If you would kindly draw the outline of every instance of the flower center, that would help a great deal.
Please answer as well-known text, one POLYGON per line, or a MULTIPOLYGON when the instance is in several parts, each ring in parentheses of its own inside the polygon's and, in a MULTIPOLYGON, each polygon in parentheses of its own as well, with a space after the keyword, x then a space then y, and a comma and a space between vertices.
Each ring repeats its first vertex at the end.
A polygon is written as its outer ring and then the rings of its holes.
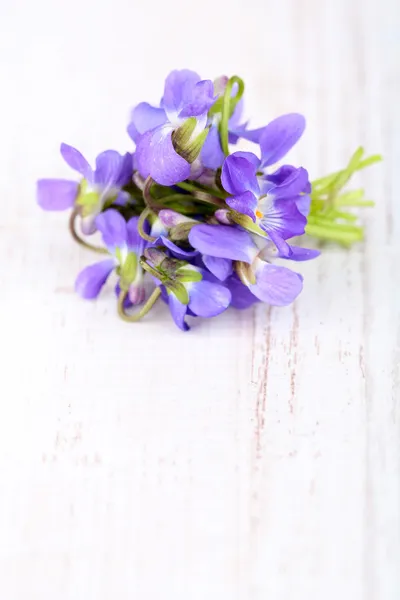
POLYGON ((256 217, 261 219, 263 217, 263 213, 260 210, 256 209, 255 212, 256 217))

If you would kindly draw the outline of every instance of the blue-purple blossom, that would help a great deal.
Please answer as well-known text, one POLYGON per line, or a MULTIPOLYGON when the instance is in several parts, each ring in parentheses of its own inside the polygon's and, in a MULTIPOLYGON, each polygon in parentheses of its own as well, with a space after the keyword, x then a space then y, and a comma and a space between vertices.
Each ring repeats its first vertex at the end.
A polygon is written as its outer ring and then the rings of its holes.
POLYGON ((229 306, 231 301, 231 293, 228 288, 215 280, 206 270, 187 264, 176 271, 175 276, 179 285, 183 286, 186 292, 186 298, 184 303, 172 287, 172 289, 167 286, 162 286, 162 290, 164 298, 168 303, 171 314, 177 326, 185 332, 189 327, 185 320, 186 315, 205 317, 213 317, 218 315, 225 311, 229 306))
POLYGON ((261 179, 256 175, 261 166, 261 160, 250 152, 237 152, 227 157, 223 165, 221 179, 224 189, 233 196, 226 198, 226 203, 234 210, 251 218, 270 237, 283 253, 288 251, 287 239, 304 233, 307 220, 304 213, 307 201, 303 197, 304 193, 309 190, 308 172, 303 168, 282 167, 271 176, 267 175, 261 179))
POLYGON ((172 134, 190 118, 195 118, 196 125, 191 135, 191 140, 195 139, 205 128, 207 124, 207 113, 215 100, 212 80, 202 80, 198 74, 189 70, 177 70, 171 72, 165 81, 164 94, 159 107, 155 107, 145 102, 139 103, 132 112, 128 132, 137 145, 135 158, 139 172, 144 177, 150 176, 159 184, 169 186, 187 179, 191 173, 191 164, 177 153, 173 144, 172 134))
MULTIPOLYGON (((239 261, 250 265, 254 280, 250 279, 241 282, 247 286, 251 293, 260 300, 272 305, 283 306, 292 303, 302 290, 302 276, 285 267, 270 264, 276 257, 287 258, 286 253, 282 254, 273 242, 267 239, 233 226, 199 224, 192 228, 189 235, 190 244, 203 254, 214 257, 219 260, 230 261, 239 261)), ((319 251, 290 246, 290 260, 301 261, 312 259, 319 255, 319 251)))
POLYGON ((81 153, 73 147, 63 143, 60 148, 61 154, 67 164, 82 177, 80 183, 74 181, 62 179, 40 179, 37 183, 37 202, 44 210, 57 211, 69 209, 75 205, 80 208, 82 219, 82 229, 84 233, 89 234, 95 231, 95 218, 102 210, 107 201, 111 201, 115 204, 124 204, 130 196, 121 189, 130 182, 133 174, 133 163, 132 154, 128 153, 123 155, 113 150, 107 150, 98 155, 96 159, 95 169, 93 169, 81 153))
POLYGON ((109 209, 96 217, 96 226, 102 236, 103 241, 111 257, 87 267, 80 272, 76 280, 75 287, 77 293, 86 299, 93 299, 97 297, 112 272, 116 270, 119 277, 119 288, 127 291, 129 302, 133 305, 141 304, 145 298, 144 272, 138 261, 146 247, 147 243, 140 235, 138 231, 138 217, 133 217, 127 221, 116 209, 109 209))

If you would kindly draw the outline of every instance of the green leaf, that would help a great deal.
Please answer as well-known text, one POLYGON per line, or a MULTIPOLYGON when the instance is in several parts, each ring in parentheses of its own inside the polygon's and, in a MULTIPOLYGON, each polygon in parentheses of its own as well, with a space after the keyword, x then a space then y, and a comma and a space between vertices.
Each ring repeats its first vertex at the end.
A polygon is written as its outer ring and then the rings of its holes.
POLYGON ((186 306, 189 302, 189 295, 184 285, 181 283, 177 281, 172 281, 165 284, 168 290, 169 291, 174 294, 179 301, 180 302, 186 306))
POLYGON ((201 272, 197 271, 197 270, 186 267, 182 267, 184 268, 179 269, 177 273, 177 278, 181 283, 194 282, 201 281, 203 278, 201 272))

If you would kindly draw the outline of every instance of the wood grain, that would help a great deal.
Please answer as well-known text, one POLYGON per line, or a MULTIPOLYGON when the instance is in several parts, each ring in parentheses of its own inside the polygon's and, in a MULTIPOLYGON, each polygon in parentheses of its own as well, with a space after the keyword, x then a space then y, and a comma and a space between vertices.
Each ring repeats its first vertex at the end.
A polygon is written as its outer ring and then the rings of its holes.
POLYGON ((0 228, 1 337, 0 502, 0 596, 6 600, 154 600, 159 599, 190 600, 397 600, 400 595, 400 237, 400 213, 395 179, 400 158, 400 19, 395 0, 344 0, 268 0, 204 1, 198 8, 177 1, 132 4, 126 0, 56 3, 52 0, 1 1, 0 78, 5 83, 1 101, 0 187, 3 201, 0 228), (69 176, 56 151, 61 140, 75 145, 91 158, 104 147, 130 148, 124 129, 130 107, 140 100, 158 101, 165 75, 174 67, 194 68, 207 76, 236 72, 245 78, 247 111, 258 125, 286 111, 302 111, 308 118, 307 133, 290 158, 309 168, 312 178, 338 168, 360 143, 370 153, 383 152, 385 163, 361 174, 355 184, 365 186, 378 205, 365 213, 367 241, 349 252, 328 246, 318 261, 300 266, 305 279, 305 291, 293 307, 278 309, 261 306, 244 313, 230 312, 196 327, 186 336, 175 329, 164 306, 155 308, 154 317, 132 327, 117 320, 112 288, 96 304, 79 300, 72 291, 76 272, 96 258, 69 242, 65 215, 43 215, 34 204, 34 181, 41 176, 69 176))

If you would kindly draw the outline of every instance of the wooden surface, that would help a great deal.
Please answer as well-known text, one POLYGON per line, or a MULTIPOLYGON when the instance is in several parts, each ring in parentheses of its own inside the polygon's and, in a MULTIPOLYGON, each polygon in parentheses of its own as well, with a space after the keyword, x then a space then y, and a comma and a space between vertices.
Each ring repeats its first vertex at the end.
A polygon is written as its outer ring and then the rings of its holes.
POLYGON ((400 268, 400 208, 396 177, 400 162, 400 16, 395 0, 258 0, 205 0, 197 6, 175 0, 164 2, 102 1, 2 0, 0 4, 0 115, 1 263, 0 574, 0 597, 9 600, 395 600, 400 597, 400 268), (312 178, 340 167, 360 143, 370 153, 383 152, 386 161, 356 180, 378 204, 364 214, 368 240, 349 252, 332 247, 316 262, 304 265, 305 291, 293 307, 278 310, 262 306, 244 313, 230 312, 183 335, 175 328, 164 307, 157 307, 153 318, 132 327, 118 321, 111 290, 96 303, 81 301, 72 290, 77 271, 96 258, 71 243, 66 230, 66 215, 45 215, 35 206, 34 183, 39 176, 69 176, 57 152, 61 140, 77 146, 90 158, 105 147, 131 148, 124 130, 130 107, 141 99, 159 100, 165 75, 176 67, 194 68, 205 77, 237 73, 247 81, 247 111, 256 126, 286 111, 301 111, 308 117, 308 131, 291 158, 309 168, 312 178))

